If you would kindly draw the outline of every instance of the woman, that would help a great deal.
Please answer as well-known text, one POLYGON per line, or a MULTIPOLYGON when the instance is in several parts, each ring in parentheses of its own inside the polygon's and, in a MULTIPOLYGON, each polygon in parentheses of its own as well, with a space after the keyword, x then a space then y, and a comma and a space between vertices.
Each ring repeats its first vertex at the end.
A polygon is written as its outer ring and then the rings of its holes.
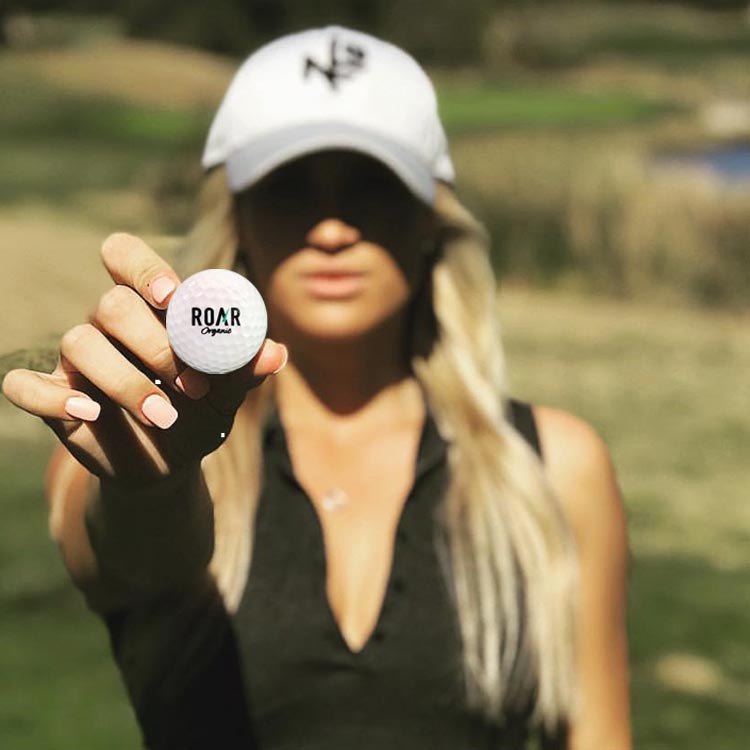
POLYGON ((344 747, 519 748, 537 731, 545 746, 630 748, 625 598, 627 546, 623 507, 606 445, 590 425, 563 410, 525 404, 508 395, 485 232, 455 197, 452 167, 431 84, 418 64, 400 49, 360 32, 335 26, 286 36, 258 50, 238 69, 211 128, 203 160, 207 173, 197 222, 176 269, 183 275, 207 267, 229 267, 244 273, 259 287, 269 310, 269 337, 252 363, 234 374, 208 377, 184 367, 168 347, 163 313, 180 278, 150 247, 132 235, 112 234, 102 246, 102 258, 116 285, 101 297, 89 320, 63 335, 58 366, 52 374, 15 369, 2 383, 8 399, 48 422, 63 443, 51 460, 48 478, 51 529, 73 580, 107 628, 148 747, 344 747))

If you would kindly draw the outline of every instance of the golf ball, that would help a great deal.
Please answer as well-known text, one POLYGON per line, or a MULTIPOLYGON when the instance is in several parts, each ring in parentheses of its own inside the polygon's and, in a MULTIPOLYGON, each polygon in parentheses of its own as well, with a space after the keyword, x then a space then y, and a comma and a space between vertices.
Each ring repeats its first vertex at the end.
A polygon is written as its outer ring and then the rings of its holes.
POLYGON ((224 374, 241 368, 255 356, 265 339, 267 330, 267 311, 261 295, 253 284, 242 275, 226 269, 208 269, 190 276, 179 285, 169 303, 166 315, 166 330, 171 347, 183 362, 198 371, 209 374, 224 374))

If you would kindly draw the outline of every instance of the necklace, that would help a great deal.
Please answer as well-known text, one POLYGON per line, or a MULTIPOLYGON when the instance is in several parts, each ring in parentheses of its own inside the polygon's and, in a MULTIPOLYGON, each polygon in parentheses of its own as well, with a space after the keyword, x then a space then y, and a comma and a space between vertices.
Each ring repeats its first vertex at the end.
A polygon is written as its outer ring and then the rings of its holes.
POLYGON ((333 511, 349 502, 349 497, 346 492, 339 488, 330 488, 323 497, 321 502, 323 507, 326 511, 333 511))

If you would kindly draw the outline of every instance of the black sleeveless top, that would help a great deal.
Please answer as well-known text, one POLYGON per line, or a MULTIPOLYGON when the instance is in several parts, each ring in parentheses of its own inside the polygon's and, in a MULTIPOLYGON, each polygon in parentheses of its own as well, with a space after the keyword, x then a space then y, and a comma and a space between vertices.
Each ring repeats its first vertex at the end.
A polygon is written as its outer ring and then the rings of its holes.
MULTIPOLYGON (((360 652, 352 652, 341 635, 326 596, 326 563, 322 531, 315 508, 294 476, 282 424, 274 408, 264 426, 264 476, 257 514, 251 571, 237 613, 228 617, 215 587, 192 597, 168 597, 140 612, 120 612, 106 618, 114 654, 120 668, 148 748, 152 750, 186 750, 204 748, 278 750, 420 750, 524 750, 533 735, 528 724, 529 708, 510 714, 502 726, 490 724, 465 708, 458 622, 441 569, 433 534, 433 516, 448 483, 446 445, 428 408, 421 434, 413 484, 398 523, 389 582, 375 629, 360 652)), ((512 423, 541 456, 539 441, 530 405, 511 399, 508 403, 512 423)), ((535 733, 543 748, 564 747, 563 731, 555 737, 535 733)))

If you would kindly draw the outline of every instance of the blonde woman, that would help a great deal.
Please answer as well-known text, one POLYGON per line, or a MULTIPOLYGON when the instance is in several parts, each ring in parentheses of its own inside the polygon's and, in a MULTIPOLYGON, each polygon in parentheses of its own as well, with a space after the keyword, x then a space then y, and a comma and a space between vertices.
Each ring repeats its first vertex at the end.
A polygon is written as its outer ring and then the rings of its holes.
POLYGON ((54 373, 12 370, 2 384, 9 400, 44 419, 62 441, 49 467, 50 528, 74 582, 104 622, 148 748, 360 748, 523 748, 536 737, 544 746, 591 750, 630 749, 626 615, 627 542, 623 506, 607 448, 593 427, 566 411, 523 403, 508 394, 486 232, 455 197, 453 169, 430 81, 409 54, 369 35, 334 25, 282 37, 250 55, 233 79, 211 127, 203 159, 206 175, 195 226, 174 270, 138 237, 114 233, 102 246, 102 259, 115 284, 100 300, 89 320, 65 333, 54 373), (181 277, 205 267, 234 268, 255 282, 269 307, 269 337, 251 364, 231 375, 206 376, 184 367, 168 347, 163 314, 181 277))

